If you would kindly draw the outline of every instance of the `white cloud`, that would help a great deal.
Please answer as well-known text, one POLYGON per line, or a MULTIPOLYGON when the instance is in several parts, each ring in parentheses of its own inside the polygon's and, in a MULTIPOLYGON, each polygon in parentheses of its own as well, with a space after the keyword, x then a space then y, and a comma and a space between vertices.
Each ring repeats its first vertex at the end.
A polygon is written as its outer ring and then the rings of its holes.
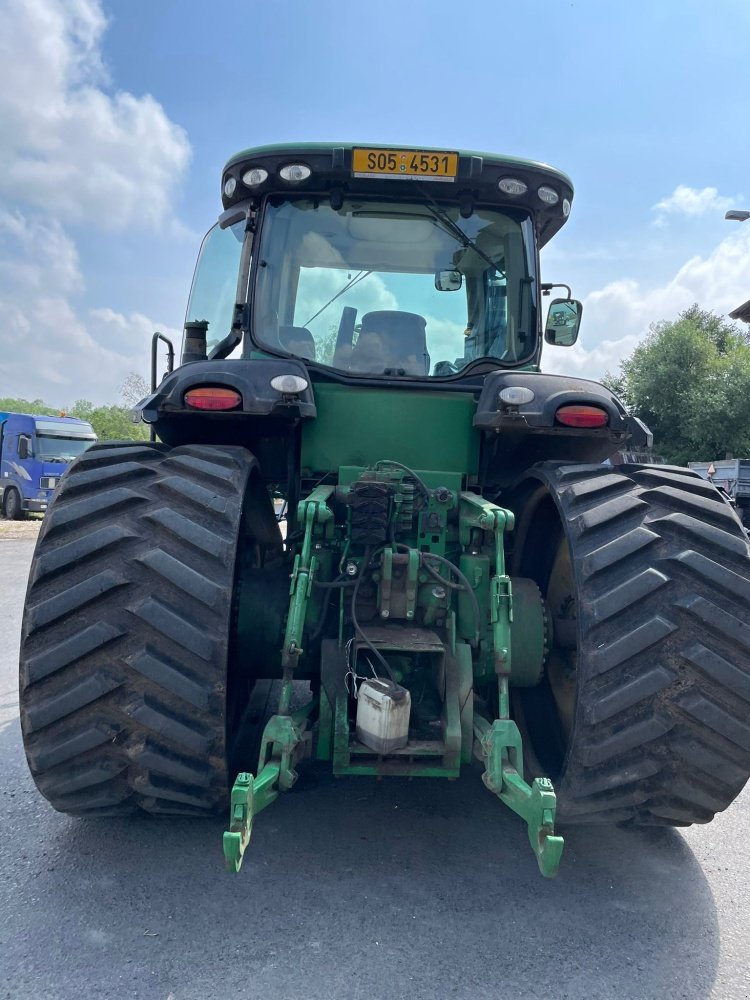
POLYGON ((120 387, 129 372, 135 371, 147 377, 151 334, 157 328, 179 342, 180 333, 135 312, 127 317, 108 308, 78 310, 67 297, 80 283, 75 248, 60 228, 38 219, 27 222, 21 214, 9 215, 0 215, 0 331, 0 395, 45 399, 53 405, 69 405, 78 398, 87 398, 96 404, 120 402, 120 387))
POLYGON ((0 5, 0 64, 3 68, 3 82, 0 91, 0 191, 14 199, 48 211, 62 222, 89 223, 103 229, 118 229, 139 222, 156 225, 168 215, 171 196, 189 160, 190 147, 183 129, 171 122, 160 105, 149 95, 138 97, 122 91, 111 95, 103 89, 107 77, 102 64, 100 45, 106 22, 98 0, 1 0, 0 5))
POLYGON ((721 197, 716 187, 706 187, 699 190, 686 185, 678 185, 671 195, 661 200, 652 207, 653 211, 657 213, 655 220, 657 226, 665 226, 669 215, 678 215, 694 217, 712 214, 718 215, 732 206, 734 202, 733 198, 721 197))
POLYGON ((620 360, 629 355, 654 322, 675 319, 679 313, 694 303, 720 314, 726 314, 750 298, 750 226, 733 233, 718 244, 706 258, 695 256, 682 265, 671 279, 659 287, 645 288, 635 280, 623 279, 611 283, 585 297, 582 339, 572 350, 546 346, 543 361, 544 370, 597 378, 606 370, 616 371, 620 360))
POLYGON ((464 354, 466 323, 458 323, 450 319, 437 317, 427 314, 425 318, 426 322, 427 344, 428 351, 431 356, 431 362, 432 366, 441 361, 447 361, 454 364, 457 359, 462 359, 464 354))
POLYGON ((613 340, 605 340, 588 349, 581 340, 571 348, 557 348, 545 344, 542 361, 542 371, 575 376, 598 381, 606 371, 616 373, 621 360, 630 354, 642 337, 636 336, 627 336, 613 340))
POLYGON ((37 293, 47 285, 62 293, 79 291, 83 283, 76 246, 55 219, 37 219, 30 222, 18 211, 11 213, 0 208, 0 285, 9 291, 13 289, 17 298, 37 293))
POLYGON ((0 303, 0 395, 45 399, 53 405, 68 405, 80 397, 96 403, 119 403, 122 383, 131 370, 148 375, 150 336, 156 327, 179 340, 179 332, 155 323, 135 309, 127 317, 104 304, 83 302, 84 282, 78 248, 65 227, 74 223, 101 230, 170 224, 174 232, 180 227, 169 219, 171 196, 188 163, 190 148, 185 135, 152 97, 110 91, 100 46, 106 22, 99 0, 0 0, 0 56, 4 80, 0 90, 0 303))

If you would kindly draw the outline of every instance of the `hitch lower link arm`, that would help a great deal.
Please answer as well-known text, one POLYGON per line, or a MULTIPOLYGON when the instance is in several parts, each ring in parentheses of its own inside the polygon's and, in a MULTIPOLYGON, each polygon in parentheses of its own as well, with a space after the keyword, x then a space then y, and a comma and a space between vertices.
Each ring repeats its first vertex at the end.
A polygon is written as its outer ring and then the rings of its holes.
POLYGON ((230 829, 223 834, 223 848, 226 868, 231 871, 238 872, 251 837, 254 816, 278 798, 279 794, 292 788, 298 777, 293 765, 310 753, 310 733, 306 731, 307 719, 316 704, 312 701, 291 716, 274 715, 267 723, 263 733, 260 755, 261 764, 257 778, 248 772, 239 772, 232 789, 230 803, 230 829))
POLYGON ((557 874, 565 840, 554 832, 556 798, 552 783, 549 778, 535 778, 530 786, 523 778, 523 758, 520 732, 512 720, 496 720, 491 724, 481 716, 474 713, 475 754, 485 765, 483 780, 485 786, 510 808, 524 819, 527 825, 529 841, 542 875, 550 879, 557 874))
POLYGON ((298 506, 298 520, 305 527, 302 547, 295 559, 291 576, 289 609, 282 652, 282 686, 277 714, 269 720, 263 732, 257 777, 248 772, 239 773, 232 789, 230 803, 230 828, 222 835, 226 868, 238 872, 251 836, 254 816, 276 799, 280 792, 290 790, 298 778, 293 764, 310 752, 310 733, 306 732, 307 718, 315 707, 314 701, 295 713, 291 713, 294 669, 302 652, 302 634, 317 561, 313 553, 313 532, 316 525, 329 525, 333 516, 326 503, 334 487, 318 487, 298 506))
POLYGON ((483 780, 486 787, 526 821, 530 843, 542 875, 553 878, 557 873, 564 845, 563 837, 554 834, 556 797, 552 783, 549 778, 535 778, 530 786, 524 779, 522 739, 517 725, 510 717, 509 683, 512 669, 511 630, 513 615, 511 581, 505 570, 504 532, 513 528, 514 518, 512 513, 472 494, 462 494, 462 532, 467 538, 471 527, 492 533, 495 544, 495 573, 491 581, 490 602, 490 622, 492 630, 493 659, 498 682, 498 718, 492 723, 474 712, 475 755, 485 764, 483 780))

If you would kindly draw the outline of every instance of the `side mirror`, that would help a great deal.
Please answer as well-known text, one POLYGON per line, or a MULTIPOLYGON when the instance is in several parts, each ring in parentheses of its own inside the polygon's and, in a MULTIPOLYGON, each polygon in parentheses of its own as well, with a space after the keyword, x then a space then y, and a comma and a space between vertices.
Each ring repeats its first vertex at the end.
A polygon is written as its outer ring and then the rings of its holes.
POLYGON ((28 438, 24 436, 19 436, 18 443, 18 455, 19 459, 24 460, 29 458, 31 454, 30 443, 28 438))
POLYGON ((456 291, 461 289, 462 285, 462 275, 460 271, 456 270, 441 270, 436 272, 435 277, 435 288, 439 291, 456 291))
POLYGON ((577 341, 582 315, 582 305, 580 301, 571 299, 554 299, 550 305, 545 330, 545 339, 547 343, 558 346, 571 346, 577 341))

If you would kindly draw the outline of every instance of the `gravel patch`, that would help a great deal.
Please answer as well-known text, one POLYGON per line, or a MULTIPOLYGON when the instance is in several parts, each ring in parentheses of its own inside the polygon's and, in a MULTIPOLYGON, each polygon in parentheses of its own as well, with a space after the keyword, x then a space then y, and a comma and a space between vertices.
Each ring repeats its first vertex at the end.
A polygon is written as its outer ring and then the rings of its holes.
POLYGON ((6 520, 0 516, 0 542, 7 540, 30 538, 36 538, 44 517, 32 515, 24 520, 6 520))

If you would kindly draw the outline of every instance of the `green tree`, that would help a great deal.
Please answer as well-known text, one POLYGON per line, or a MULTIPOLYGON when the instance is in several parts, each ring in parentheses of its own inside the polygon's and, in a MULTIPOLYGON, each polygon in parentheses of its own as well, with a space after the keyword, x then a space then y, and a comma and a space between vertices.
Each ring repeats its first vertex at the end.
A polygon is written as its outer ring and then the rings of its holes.
POLYGON ((327 335, 316 345, 316 359, 321 363, 332 365, 336 345, 338 330, 338 324, 334 323, 328 327, 327 335))
POLYGON ((95 407, 92 403, 86 400, 77 400, 75 404, 69 411, 69 415, 90 422, 99 440, 147 440, 149 436, 149 429, 144 423, 133 423, 130 408, 115 405, 95 407))
POLYGON ((685 465, 688 461, 709 461, 726 455, 750 456, 750 339, 745 331, 721 317, 694 305, 679 315, 675 321, 665 321, 652 325, 649 335, 620 366, 620 373, 606 375, 604 380, 650 428, 654 435, 654 448, 672 462, 685 465))
POLYGON ((69 411, 69 415, 83 420, 90 420, 94 410, 94 405, 90 401, 83 399, 78 399, 69 411))
POLYGON ((50 406, 40 399, 30 401, 20 398, 0 398, 0 411, 40 415, 61 416, 66 415, 90 422, 100 440, 147 440, 149 436, 149 429, 144 423, 133 423, 129 407, 115 405, 95 407, 89 400, 78 399, 73 406, 66 409, 50 406))
POLYGON ((5 397, 0 399, 0 411, 15 413, 23 413, 37 415, 58 415, 60 410, 45 404, 43 400, 39 399, 31 401, 20 398, 5 397))

